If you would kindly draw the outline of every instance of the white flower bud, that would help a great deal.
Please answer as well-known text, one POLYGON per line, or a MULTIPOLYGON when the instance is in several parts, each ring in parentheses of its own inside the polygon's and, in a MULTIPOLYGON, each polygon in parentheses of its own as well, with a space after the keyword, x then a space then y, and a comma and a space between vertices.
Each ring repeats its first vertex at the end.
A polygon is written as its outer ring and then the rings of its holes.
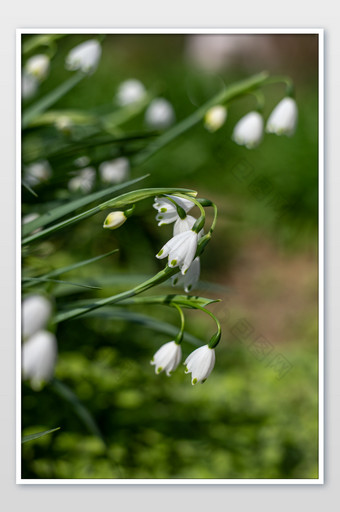
POLYGON ((185 373, 192 373, 192 383, 193 385, 199 382, 204 382, 210 374, 214 367, 215 363, 215 349, 210 348, 208 345, 203 345, 205 346, 200 347, 191 353, 186 360, 184 364, 186 367, 185 373))
POLYGON ((100 43, 96 39, 92 39, 84 42, 78 45, 72 49, 66 57, 65 66, 67 69, 72 71, 79 70, 85 73, 93 73, 96 69, 98 65, 101 55, 102 51, 100 43))
POLYGON ((116 100, 119 106, 127 106, 142 100, 146 96, 146 91, 144 86, 139 80, 135 79, 130 79, 121 83, 117 91, 116 100))
POLYGON ((252 111, 241 118, 235 126, 233 131, 232 138, 237 144, 246 146, 249 149, 255 148, 261 142, 263 134, 263 119, 261 115, 256 111, 252 111))
POLYGON ((23 378, 26 380, 30 380, 33 389, 39 390, 44 382, 48 382, 53 377, 57 356, 57 341, 54 335, 47 331, 38 331, 23 344, 22 351, 22 368, 23 378))
POLYGON ((102 162, 99 167, 99 171, 101 178, 104 183, 119 183, 127 179, 129 174, 130 167, 128 158, 122 157, 110 161, 102 162))
POLYGON ((47 77, 49 70, 50 64, 50 60, 47 56, 43 54, 39 54, 32 57, 27 61, 25 66, 25 70, 28 75, 32 76, 39 81, 43 80, 47 77))
POLYGON ((172 341, 165 344, 154 354, 153 358, 150 363, 151 365, 155 365, 155 373, 158 374, 164 370, 169 377, 171 372, 175 370, 178 366, 181 360, 182 356, 181 346, 174 341, 172 341))
POLYGON ((294 99, 289 97, 286 97, 274 108, 268 119, 266 127, 266 131, 269 133, 273 133, 279 135, 283 135, 292 136, 295 131, 297 122, 298 112, 296 103, 294 99))
POLYGON ((126 214, 122 211, 114 211, 116 212, 111 212, 106 218, 103 225, 103 228, 107 229, 111 229, 111 230, 119 228, 120 226, 124 224, 127 219, 126 214))
POLYGON ((25 298, 22 303, 22 333, 24 338, 30 337, 38 331, 45 328, 51 315, 52 311, 52 306, 50 301, 41 295, 32 295, 25 298))
POLYGON ((146 111, 145 116, 145 121, 148 126, 155 129, 165 129, 175 122, 175 115, 174 110, 170 102, 163 98, 155 98, 150 104, 146 111))
POLYGON ((223 126, 227 118, 227 110, 224 106, 220 105, 216 105, 208 110, 205 115, 204 120, 204 125, 207 130, 211 132, 215 132, 216 131, 223 126))

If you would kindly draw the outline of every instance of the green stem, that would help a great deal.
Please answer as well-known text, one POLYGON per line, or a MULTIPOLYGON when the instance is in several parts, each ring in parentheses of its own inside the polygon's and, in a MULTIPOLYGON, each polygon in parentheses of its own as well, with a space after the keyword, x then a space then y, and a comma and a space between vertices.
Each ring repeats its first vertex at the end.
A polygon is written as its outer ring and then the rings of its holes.
POLYGON ((180 326, 180 330, 175 340, 176 344, 181 344, 183 338, 185 323, 185 319, 184 314, 182 310, 177 304, 173 303, 172 306, 176 308, 178 312, 179 312, 181 325, 180 326))
POLYGON ((181 193, 178 193, 172 194, 181 198, 188 199, 191 201, 200 209, 201 215, 197 220, 194 225, 192 229, 194 231, 197 233, 203 229, 205 222, 205 211, 202 205, 196 198, 192 197, 187 197, 189 196, 181 193))
POLYGON ((268 72, 263 72, 236 83, 223 90, 208 101, 189 116, 174 126, 158 137, 155 141, 151 142, 148 146, 132 159, 132 165, 140 165, 150 158, 162 148, 167 145, 179 136, 203 120, 207 110, 217 104, 222 104, 233 100, 259 87, 268 79, 268 72))
POLYGON ((209 231, 210 235, 212 234, 215 228, 217 221, 217 216, 218 212, 217 207, 215 203, 212 204, 214 211, 214 216, 212 224, 209 231))
POLYGON ((56 316, 53 323, 58 323, 67 320, 73 319, 104 306, 116 303, 142 293, 150 288, 159 284, 165 281, 178 272, 178 268, 171 268, 167 266, 164 269, 151 278, 131 289, 98 301, 87 307, 83 307, 77 308, 69 312, 62 313, 56 316))
POLYGON ((196 305, 196 309, 198 309, 204 312, 210 316, 215 322, 217 326, 217 330, 215 334, 213 335, 208 344, 209 348, 215 348, 218 344, 220 340, 221 336, 221 326, 219 321, 215 315, 211 312, 205 308, 198 305, 196 305))

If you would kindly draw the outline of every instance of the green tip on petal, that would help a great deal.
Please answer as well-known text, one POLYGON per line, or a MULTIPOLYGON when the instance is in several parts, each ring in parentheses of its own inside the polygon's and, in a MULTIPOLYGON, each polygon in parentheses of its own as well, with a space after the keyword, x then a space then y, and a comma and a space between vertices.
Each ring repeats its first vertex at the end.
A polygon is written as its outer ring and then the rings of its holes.
POLYGON ((163 254, 163 250, 164 249, 160 250, 158 254, 157 255, 157 256, 161 256, 163 254))
POLYGON ((157 370, 157 374, 158 374, 164 369, 162 367, 158 367, 157 370))
POLYGON ((167 208, 164 208, 164 207, 160 209, 160 212, 165 213, 167 210, 167 208))
POLYGON ((176 266, 177 262, 177 260, 175 259, 171 261, 170 265, 172 266, 176 266))
POLYGON ((192 381, 193 386, 194 385, 198 382, 197 379, 198 378, 194 378, 192 381))

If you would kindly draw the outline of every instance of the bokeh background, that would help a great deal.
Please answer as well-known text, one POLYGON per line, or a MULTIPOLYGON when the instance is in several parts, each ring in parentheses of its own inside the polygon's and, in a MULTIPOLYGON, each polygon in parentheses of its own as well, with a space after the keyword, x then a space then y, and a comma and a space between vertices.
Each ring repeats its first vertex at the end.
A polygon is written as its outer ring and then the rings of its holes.
MULTIPOLYGON (((318 478, 318 272, 317 261, 318 225, 318 39, 310 35, 100 35, 103 51, 98 69, 53 106, 54 111, 77 109, 99 116, 115 108, 113 99, 121 82, 132 77, 141 81, 152 96, 161 96, 172 102, 177 122, 185 118, 225 86, 266 69, 270 74, 289 76, 294 82, 299 112, 298 126, 293 138, 266 135, 259 147, 251 151, 231 141, 234 124, 255 106, 254 96, 243 97, 229 105, 227 123, 215 133, 209 133, 202 123, 187 131, 145 163, 131 168, 130 179, 149 174, 139 187, 188 187, 217 202, 220 215, 214 235, 202 258, 201 282, 195 293, 205 297, 223 299, 209 308, 220 318, 223 330, 214 371, 204 385, 191 386, 189 377, 179 369, 170 377, 156 374, 148 362, 160 345, 171 339, 171 326, 178 326, 176 312, 161 306, 116 307, 58 325, 56 332, 59 354, 54 380, 38 392, 23 382, 22 397, 22 429, 24 435, 60 426, 56 433, 22 445, 22 478, 220 478, 318 478)), ((36 275, 119 248, 119 253, 66 275, 64 280, 101 287, 96 291, 54 282, 33 287, 54 297, 56 311, 67 301, 105 297, 131 287, 157 272, 163 266, 154 256, 170 236, 172 228, 157 226, 151 200, 142 202, 127 223, 116 231, 103 231, 104 212, 30 246, 23 254, 23 271, 36 275)), ((45 158, 53 170, 52 178, 36 188, 38 199, 23 188, 22 213, 43 212, 76 196, 67 187, 76 170, 75 159, 87 155, 96 170, 101 162, 122 156, 132 158, 158 134, 145 126, 144 110, 114 129, 106 128, 105 141, 92 137, 87 123, 78 126, 81 142, 69 152, 62 149, 70 136, 47 122, 23 131, 23 166, 45 158), (82 137, 89 130, 85 145, 82 137)), ((56 39, 49 77, 42 83, 36 97, 23 104, 24 109, 71 76, 63 64, 69 49, 92 36, 77 34, 56 39)), ((187 331, 205 343, 212 333, 213 324, 198 312, 186 312, 187 331)), ((263 87, 265 119, 286 92, 282 83, 263 87)), ((174 293, 168 283, 149 293, 174 293)), ((185 340, 183 350, 186 356, 193 348, 185 340)), ((104 188, 97 175, 95 190, 104 188)))

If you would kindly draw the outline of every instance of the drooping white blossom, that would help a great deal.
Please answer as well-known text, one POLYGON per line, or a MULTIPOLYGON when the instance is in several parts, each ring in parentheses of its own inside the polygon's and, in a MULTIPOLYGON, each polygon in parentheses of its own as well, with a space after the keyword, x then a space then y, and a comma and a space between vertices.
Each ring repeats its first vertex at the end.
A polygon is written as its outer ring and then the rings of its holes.
POLYGON ((208 377, 212 371, 214 367, 215 363, 215 349, 211 348, 207 345, 203 345, 205 346, 200 347, 194 351, 189 355, 184 363, 186 367, 185 373, 191 373, 192 383, 193 385, 199 382, 204 382, 208 377))
MULTIPOLYGON (((188 215, 183 219, 181 219, 178 215, 178 217, 174 224, 173 233, 174 236, 178 234, 192 229, 197 219, 190 215, 188 215)), ((198 239, 199 239, 203 236, 204 232, 203 228, 198 234, 198 239)))
POLYGON ((37 79, 33 76, 29 74, 25 71, 23 71, 22 76, 22 87, 21 91, 22 97, 25 101, 31 98, 35 95, 38 90, 39 86, 39 83, 37 79))
POLYGON ((35 186, 39 184, 47 181, 52 175, 52 169, 48 161, 43 160, 32 163, 24 168, 24 180, 31 186, 35 186))
POLYGON ((257 111, 252 111, 241 118, 235 126, 233 132, 232 137, 233 141, 240 145, 244 145, 249 149, 255 148, 261 142, 263 135, 263 117, 257 111))
POLYGON ((41 388, 42 384, 49 381, 53 377, 55 365, 57 360, 57 341, 55 336, 48 331, 40 330, 23 343, 22 350, 22 372, 24 380, 30 380, 32 387, 37 390, 41 388))
POLYGON ((26 297, 22 302, 22 334, 24 339, 28 338, 37 332, 45 328, 47 324, 52 313, 52 304, 48 299, 41 295, 36 294, 26 297))
POLYGON ((150 128, 163 130, 167 128, 173 124, 175 120, 175 113, 173 107, 169 101, 163 98, 156 98, 152 100, 146 111, 145 116, 145 122, 150 128))
POLYGON ((122 211, 116 211, 109 214, 108 214, 103 224, 103 228, 107 229, 111 229, 111 230, 119 228, 122 224, 124 224, 127 219, 126 214, 122 211))
POLYGON ((135 79, 128 79, 120 84, 116 96, 116 100, 117 104, 123 107, 140 101, 144 98, 146 94, 146 90, 143 84, 139 80, 135 79))
POLYGON ((189 200, 184 198, 180 198, 176 196, 169 195, 165 197, 156 197, 153 206, 158 212, 156 216, 156 220, 158 221, 158 226, 165 224, 169 224, 176 221, 179 218, 176 207, 170 199, 176 202, 186 213, 195 206, 193 202, 189 200))
POLYGON ((294 99, 290 97, 285 97, 276 106, 271 113, 268 119, 266 126, 266 131, 269 133, 273 133, 279 135, 283 135, 292 136, 295 132, 297 121, 298 116, 298 112, 297 105, 294 99))
POLYGON ((90 74, 94 72, 98 66, 102 51, 100 43, 96 39, 92 39, 84 42, 78 45, 71 50, 68 54, 65 61, 65 67, 69 70, 73 71, 78 70, 90 74))
POLYGON ((205 115, 204 120, 204 125, 207 130, 211 132, 215 132, 223 126, 227 118, 227 108, 221 105, 216 105, 208 110, 205 115))
POLYGON ((25 73, 28 75, 33 77, 40 82, 44 80, 47 76, 49 71, 50 64, 50 60, 48 56, 43 54, 35 55, 28 59, 25 65, 25 73))
POLYGON ((130 167, 129 161, 126 157, 121 157, 116 159, 109 161, 102 162, 99 167, 99 171, 101 179, 104 183, 120 183, 127 179, 129 175, 130 167))
POLYGON ((156 256, 158 259, 162 259, 168 256, 168 265, 173 268, 178 266, 183 275, 186 273, 194 258, 196 253, 198 240, 198 234, 191 230, 177 234, 166 243, 156 256))
POLYGON ((88 167, 81 170, 78 175, 71 179, 68 183, 68 187, 70 191, 74 192, 78 192, 87 193, 91 191, 94 185, 96 177, 96 173, 95 169, 91 167, 88 167))
POLYGON ((184 276, 179 272, 172 277, 172 282, 173 286, 183 287, 185 292, 188 293, 193 290, 196 286, 199 280, 200 276, 200 258, 196 257, 191 264, 184 276))
POLYGON ((150 364, 155 366, 155 373, 158 374, 164 370, 169 377, 171 372, 175 370, 178 366, 181 360, 182 356, 181 346, 174 341, 171 341, 161 346, 159 350, 155 353, 150 363, 150 364))

